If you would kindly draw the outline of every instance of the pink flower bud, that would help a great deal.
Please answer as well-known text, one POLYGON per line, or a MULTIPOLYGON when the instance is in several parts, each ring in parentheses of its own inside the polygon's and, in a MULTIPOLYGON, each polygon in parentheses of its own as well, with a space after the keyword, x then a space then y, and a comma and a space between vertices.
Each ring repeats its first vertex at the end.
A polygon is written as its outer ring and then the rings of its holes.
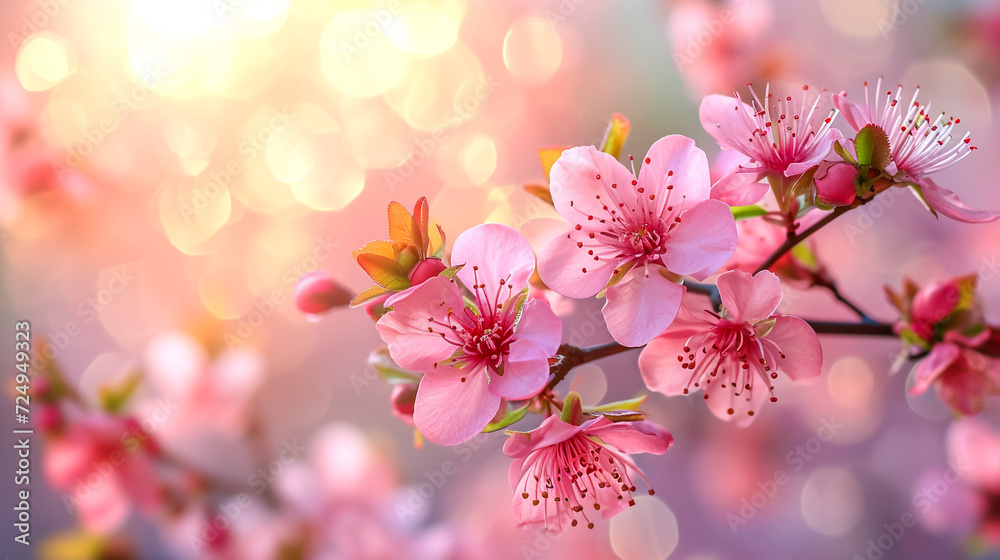
POLYGON ((304 313, 311 314, 318 314, 326 312, 335 307, 344 306, 350 303, 352 296, 348 291, 324 272, 312 272, 301 277, 295 289, 294 296, 294 301, 297 308, 304 313))
POLYGON ((415 383, 394 384, 390 398, 392 409, 392 414, 396 417, 410 425, 413 426, 413 416, 415 399, 418 385, 415 383))
POLYGON ((36 411, 36 420, 37 424, 43 431, 48 432, 54 431, 62 425, 62 415, 57 405, 44 404, 36 411))
POLYGON ((940 280, 930 284, 921 289, 913 299, 911 319, 915 322, 934 324, 941 322, 957 307, 961 298, 961 291, 957 282, 953 279, 940 280))
POLYGON ((427 280, 440 274, 446 267, 440 259, 434 258, 427 258, 418 263, 414 268, 410 275, 411 284, 415 286, 422 283, 427 280))
POLYGON ((817 192, 817 200, 823 204, 832 205, 847 205, 852 203, 856 197, 854 182, 858 175, 857 169, 852 165, 845 162, 834 163, 830 162, 822 162, 814 175, 817 192))

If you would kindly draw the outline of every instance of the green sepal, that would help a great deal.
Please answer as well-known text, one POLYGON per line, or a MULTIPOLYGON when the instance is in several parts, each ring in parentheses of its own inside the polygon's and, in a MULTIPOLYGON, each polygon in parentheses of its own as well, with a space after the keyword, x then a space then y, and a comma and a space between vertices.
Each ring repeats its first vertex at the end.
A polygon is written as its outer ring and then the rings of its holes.
POLYGON ((745 206, 739 206, 731 207, 731 211, 733 216, 736 221, 757 217, 765 215, 768 211, 762 207, 757 205, 747 205, 745 206))
MULTIPOLYGON (((526 404, 516 409, 508 411, 499 421, 490 423, 483 429, 483 433, 491 433, 502 429, 515 423, 523 418, 526 414, 531 403, 529 400, 526 404)), ((515 433, 512 431, 508 431, 508 434, 515 433)))
POLYGON ((587 413, 600 413, 626 410, 631 411, 638 411, 648 396, 644 394, 641 396, 626 400, 618 401, 592 407, 586 407, 582 410, 587 413))

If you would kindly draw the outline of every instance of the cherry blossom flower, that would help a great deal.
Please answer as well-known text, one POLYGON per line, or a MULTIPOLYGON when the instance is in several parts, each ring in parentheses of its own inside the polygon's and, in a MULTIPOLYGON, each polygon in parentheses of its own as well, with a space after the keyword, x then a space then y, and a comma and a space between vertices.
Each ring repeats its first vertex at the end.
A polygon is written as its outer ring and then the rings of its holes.
POLYGON ((755 179, 749 183, 750 194, 759 195, 755 201, 747 194, 740 204, 750 204, 762 198, 767 191, 753 184, 766 176, 795 177, 820 164, 832 151, 834 142, 843 136, 831 125, 838 112, 834 110, 820 121, 816 112, 821 99, 817 96, 810 105, 808 98, 808 86, 803 86, 803 97, 800 105, 789 95, 782 96, 772 94, 768 83, 763 101, 751 87, 752 104, 745 103, 737 92, 734 97, 715 95, 706 96, 699 109, 699 116, 702 126, 718 143, 723 150, 734 150, 748 157, 750 162, 742 166, 734 173, 751 175, 755 179))
POLYGON ((470 229, 456 239, 451 262, 461 267, 456 276, 473 296, 474 304, 467 307, 457 279, 437 276, 386 301, 391 310, 378 321, 377 329, 388 346, 391 357, 403 368, 423 373, 415 398, 413 420, 418 430, 432 442, 449 445, 468 440, 485 427, 498 411, 502 399, 515 400, 530 398, 542 390, 548 379, 548 359, 556 353, 561 339, 562 323, 545 302, 535 299, 525 301, 524 291, 534 268, 534 256, 526 240, 509 227, 497 224, 485 224, 470 229))
POLYGON ((569 231, 551 240, 539 258, 539 273, 543 283, 566 297, 587 298, 606 290, 607 301, 603 310, 607 326, 616 341, 627 346, 641 346, 665 329, 673 319, 685 289, 676 283, 683 274, 702 280, 715 271, 732 255, 737 239, 734 220, 727 205, 709 199, 709 170, 706 155, 687 137, 676 135, 664 137, 652 145, 637 177, 614 158, 589 146, 567 149, 551 170, 551 194, 557 211, 573 225, 569 231))
POLYGON ((643 349, 639 359, 639 368, 646 385, 652 390, 669 395, 687 394, 700 388, 711 412, 723 420, 736 420, 738 426, 748 426, 764 400, 768 397, 774 402, 772 381, 782 372, 795 382, 819 377, 822 360, 822 350, 818 338, 808 323, 799 318, 775 313, 782 296, 778 277, 767 270, 752 276, 745 272, 731 271, 718 276, 718 289, 726 311, 720 315, 709 309, 697 312, 684 308, 673 326, 643 349))
POLYGON ((101 533, 110 533, 122 525, 133 508, 150 515, 163 502, 150 454, 158 452, 156 446, 134 419, 116 417, 95 413, 81 413, 68 419, 63 430, 53 433, 44 454, 44 472, 52 486, 62 492, 68 508, 79 517, 81 524, 89 530, 101 533))
POLYGON ((832 96, 832 102, 843 114, 846 121, 856 132, 868 125, 876 125, 887 134, 892 164, 885 170, 899 184, 914 187, 920 198, 930 209, 956 220, 971 223, 990 222, 1000 217, 1000 213, 975 210, 969 207, 954 193, 937 185, 929 176, 955 164, 971 154, 976 147, 971 144, 971 134, 967 132, 954 143, 952 134, 960 119, 946 118, 944 113, 932 118, 929 104, 925 106, 918 102, 919 86, 908 103, 904 102, 902 85, 895 92, 887 91, 883 102, 878 101, 883 90, 881 77, 870 97, 867 82, 865 82, 865 105, 848 101, 845 92, 832 96))
POLYGON ((512 435, 504 444, 504 453, 515 459, 509 470, 510 483, 514 492, 513 507, 519 525, 542 523, 548 530, 558 533, 570 526, 576 527, 581 520, 591 529, 595 526, 590 516, 598 512, 606 520, 635 504, 631 494, 636 491, 635 478, 644 476, 628 455, 634 453, 664 454, 672 443, 672 436, 661 427, 648 421, 613 422, 603 415, 588 419, 581 412, 579 397, 571 392, 566 398, 562 416, 551 415, 538 428, 530 432, 508 432, 512 435))
POLYGON ((914 384, 908 392, 914 396, 922 394, 933 384, 940 399, 957 412, 964 414, 976 414, 983 409, 983 396, 1000 394, 1000 361, 975 350, 989 341, 992 331, 987 328, 974 337, 966 337, 955 331, 946 332, 942 342, 934 344, 928 356, 917 365, 914 371, 914 384))

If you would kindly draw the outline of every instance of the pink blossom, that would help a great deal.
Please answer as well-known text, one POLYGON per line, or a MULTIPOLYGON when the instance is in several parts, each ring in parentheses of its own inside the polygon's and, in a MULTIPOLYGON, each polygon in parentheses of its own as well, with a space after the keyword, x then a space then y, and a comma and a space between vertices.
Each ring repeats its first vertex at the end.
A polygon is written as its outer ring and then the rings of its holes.
POLYGON ((44 453, 44 472, 53 487, 64 493, 67 507, 78 516, 82 525, 92 532, 110 533, 122 525, 133 508, 147 514, 154 512, 162 500, 155 473, 149 454, 156 451, 156 447, 134 419, 114 417, 101 414, 87 414, 68 419, 65 430, 53 434, 44 453))
POLYGON ((818 338, 808 323, 799 318, 775 313, 782 296, 778 277, 767 270, 753 275, 732 270, 719 276, 718 285, 725 312, 720 315, 709 309, 697 313, 685 308, 670 329, 654 340, 642 352, 639 359, 640 371, 647 386, 652 390, 669 395, 687 394, 692 390, 701 389, 711 411, 723 420, 736 419, 738 426, 747 426, 767 396, 774 402, 772 381, 781 371, 795 382, 819 377, 822 360, 822 350, 818 338))
POLYGON ((968 132, 953 143, 952 132, 961 119, 946 118, 944 112, 931 119, 930 105, 924 106, 917 102, 918 86, 908 104, 903 101, 901 84, 895 94, 887 90, 884 102, 880 105, 882 78, 877 81, 873 95, 869 96, 868 83, 865 82, 865 105, 848 101, 845 92, 832 96, 832 102, 843 114, 848 124, 857 132, 871 123, 879 127, 888 135, 892 165, 888 171, 896 182, 919 187, 919 198, 933 210, 959 221, 974 223, 993 221, 1000 217, 1000 213, 975 210, 969 207, 954 193, 937 185, 929 175, 947 168, 967 157, 976 147, 971 145, 971 136, 968 132))
POLYGON ((354 296, 327 273, 318 271, 303 275, 296 285, 294 292, 294 302, 299 311, 311 315, 323 313, 336 307, 347 306, 354 296))
POLYGON ((646 478, 627 454, 636 453, 662 454, 672 445, 672 436, 664 429, 648 421, 614 423, 603 415, 577 425, 554 415, 549 417, 536 429, 528 433, 514 432, 504 445, 504 453, 515 459, 509 470, 509 480, 514 493, 513 506, 519 525, 541 523, 549 530, 558 533, 582 520, 591 529, 594 525, 590 516, 598 512, 607 520, 635 503, 631 494, 636 491, 635 477, 646 478))
POLYGON ((934 344, 928 356, 917 365, 914 372, 914 384, 909 391, 912 396, 923 394, 933 383, 941 400, 957 412, 964 414, 975 414, 981 411, 983 407, 982 397, 989 394, 1000 394, 1000 362, 975 350, 989 341, 992 329, 986 328, 975 337, 966 337, 955 331, 946 332, 942 342, 934 344))
MULTIPOLYGON (((699 116, 703 127, 719 144, 723 150, 736 150, 749 158, 749 163, 739 168, 735 173, 752 175, 759 179, 769 175, 788 177, 796 176, 817 165, 832 151, 833 142, 843 137, 831 124, 836 115, 834 110, 820 122, 816 113, 819 102, 818 96, 810 105, 808 101, 808 86, 803 86, 804 92, 800 108, 791 95, 781 96, 772 94, 768 83, 763 102, 751 88, 752 104, 745 103, 737 92, 734 97, 710 95, 703 100, 699 110, 699 116)), ((755 193, 760 191, 760 187, 753 187, 755 193)))
POLYGON ((474 297, 474 309, 467 308, 457 279, 438 276, 389 299, 385 304, 393 309, 377 323, 378 331, 388 346, 391 357, 403 368, 424 373, 416 395, 413 419, 418 430, 432 442, 449 445, 468 440, 485 427, 498 411, 502 399, 515 400, 530 398, 542 390, 548 379, 548 359, 556 353, 561 339, 562 323, 545 302, 536 299, 526 300, 523 292, 534 269, 534 256, 526 240, 509 227, 497 224, 485 224, 470 229, 456 239, 451 258, 453 265, 464 265, 456 276, 474 297))
POLYGON ((614 339, 625 346, 641 346, 671 324, 685 289, 676 283, 683 274, 703 279, 714 272, 732 255, 737 239, 734 220, 727 205, 709 199, 709 170, 706 156, 689 137, 674 135, 663 138, 652 145, 637 177, 609 155, 588 146, 566 150, 551 170, 551 193, 556 209, 573 227, 552 240, 543 251, 539 261, 539 273, 544 284, 566 297, 587 298, 606 290, 607 300, 603 311, 607 326, 614 339))

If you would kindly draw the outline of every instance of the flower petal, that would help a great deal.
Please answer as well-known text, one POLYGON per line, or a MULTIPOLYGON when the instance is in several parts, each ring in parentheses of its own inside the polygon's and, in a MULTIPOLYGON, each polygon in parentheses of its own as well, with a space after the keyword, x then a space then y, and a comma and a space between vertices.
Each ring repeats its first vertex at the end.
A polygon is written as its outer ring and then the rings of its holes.
POLYGON ((695 140, 682 135, 668 135, 655 142, 650 148, 642 164, 638 178, 638 184, 657 196, 667 196, 667 185, 672 185, 674 196, 684 196, 687 204, 696 204, 708 199, 711 182, 707 157, 703 151, 695 145, 695 140))
POLYGON ((390 355, 396 363, 406 369, 427 373, 435 371, 435 363, 445 360, 454 353, 457 347, 445 340, 438 330, 445 327, 435 328, 435 322, 447 323, 448 309, 464 309, 464 301, 453 280, 445 277, 436 277, 428 280, 411 291, 404 297, 393 302, 393 310, 382 317, 376 326, 380 336, 387 343, 390 355))
POLYGON ((493 304, 501 303, 524 288, 535 267, 535 258, 528 241, 515 230, 505 225, 490 223, 476 226, 464 232, 456 239, 452 250, 451 259, 452 266, 465 265, 456 275, 468 288, 482 295, 493 304))
POLYGON ((742 206, 754 204, 763 199, 769 191, 769 184, 760 182, 763 175, 755 170, 735 171, 723 176, 711 188, 711 198, 722 202, 730 206, 742 206))
POLYGON ((734 322, 754 324, 771 316, 775 311, 782 298, 780 280, 774 273, 765 270, 754 275, 739 271, 731 271, 724 273, 718 277, 717 284, 723 304, 734 322))
POLYGON ((682 362, 677 359, 690 336, 688 331, 676 331, 672 325, 666 332, 650 341, 641 352, 638 361, 638 366, 644 382, 649 389, 669 396, 680 395, 688 385, 691 375, 690 371, 681 367, 682 362))
POLYGON ((520 400, 530 398, 539 393, 545 386, 548 380, 549 368, 548 359, 552 354, 546 352, 531 340, 519 339, 511 343, 509 353, 504 363, 504 375, 499 375, 489 372, 489 390, 495 394, 507 400, 520 400))
POLYGON ((664 454, 673 442, 673 438, 668 431, 652 422, 647 421, 614 423, 603 417, 583 432, 588 435, 597 437, 606 443, 613 446, 624 454, 641 453, 664 454))
POLYGON ((634 347, 643 345, 665 330, 673 320, 679 307, 685 289, 664 277, 659 266, 650 266, 647 277, 642 268, 636 268, 629 271, 621 282, 607 289, 607 301, 603 309, 603 314, 609 331, 614 339, 621 344, 634 347))
POLYGON ((832 105, 839 110, 841 114, 854 131, 858 131, 868 124, 873 122, 867 106, 858 104, 847 100, 845 91, 839 94, 832 94, 831 99, 832 105))
POLYGON ((548 303, 538 299, 531 299, 525 303, 516 327, 515 333, 517 340, 529 340, 541 348, 547 357, 555 355, 561 342, 563 326, 561 320, 552 310, 548 303))
POLYGON ((421 379, 414 404, 414 423, 419 432, 432 442, 442 445, 453 445, 467 441, 479 433, 497 413, 502 398, 489 391, 485 372, 481 370, 470 372, 459 370, 444 369, 435 373, 429 373, 421 379))
POLYGON ((539 274, 543 282, 554 291, 564 296, 574 298, 587 298, 596 295, 607 285, 618 263, 608 259, 595 260, 587 251, 586 245, 594 243, 580 232, 574 230, 566 234, 560 235, 550 241, 541 254, 539 261, 539 274), (577 243, 584 244, 581 248, 577 243))
POLYGON ((605 202, 611 198, 611 191, 615 193, 632 208, 636 199, 636 195, 630 186, 635 177, 614 157, 591 146, 580 146, 564 151, 557 162, 552 167, 550 175, 550 189, 554 205, 559 214, 572 224, 585 224, 588 215, 595 216, 606 214, 603 208, 605 203, 596 197, 601 196, 605 202), (612 184, 628 188, 612 190, 612 184))
POLYGON ((945 372, 959 357, 961 351, 958 346, 950 343, 940 343, 933 346, 928 356, 915 367, 914 374, 914 384, 909 390, 910 396, 917 396, 925 392, 935 380, 945 372))
POLYGON ((820 376, 822 363, 822 347, 818 337, 810 325, 801 318, 783 315, 777 317, 774 327, 763 339, 776 345, 786 358, 776 357, 777 369, 794 381, 813 379, 820 376))
POLYGON ((843 135, 838 129, 830 128, 824 134, 824 135, 813 144, 808 152, 798 155, 795 162, 789 164, 783 173, 787 177, 791 177, 803 173, 809 169, 820 164, 833 151, 833 143, 843 139, 843 135))
POLYGON ((919 182, 924 201, 934 210, 952 219, 967 223, 982 223, 995 221, 1000 217, 1000 213, 987 211, 976 210, 969 207, 953 192, 939 186, 929 178, 922 178, 919 182))
POLYGON ((742 147, 744 142, 753 137, 753 130, 744 115, 752 115, 756 112, 747 104, 733 97, 715 94, 704 97, 699 109, 699 118, 703 127, 718 143, 722 149, 739 151, 744 154, 742 147))
POLYGON ((699 280, 703 280, 722 266, 734 253, 737 243, 737 231, 735 221, 728 206, 716 200, 707 200, 687 210, 680 216, 681 221, 669 235, 665 243, 666 252, 663 256, 663 262, 669 271, 682 275, 690 275, 699 280))
POLYGON ((558 415, 552 415, 547 418, 534 430, 530 432, 515 432, 506 440, 503 446, 503 452, 508 456, 514 458, 521 458, 525 457, 535 450, 550 446, 568 439, 582 430, 581 426, 575 426, 562 421, 558 415))
POLYGON ((760 412, 762 405, 768 398, 770 393, 764 380, 759 378, 754 380, 752 389, 734 388, 723 383, 713 382, 703 386, 704 394, 707 395, 706 403, 713 414, 720 419, 728 421, 734 421, 738 427, 745 427, 752 423, 756 414, 760 412), (732 414, 728 413, 732 409, 732 414))

